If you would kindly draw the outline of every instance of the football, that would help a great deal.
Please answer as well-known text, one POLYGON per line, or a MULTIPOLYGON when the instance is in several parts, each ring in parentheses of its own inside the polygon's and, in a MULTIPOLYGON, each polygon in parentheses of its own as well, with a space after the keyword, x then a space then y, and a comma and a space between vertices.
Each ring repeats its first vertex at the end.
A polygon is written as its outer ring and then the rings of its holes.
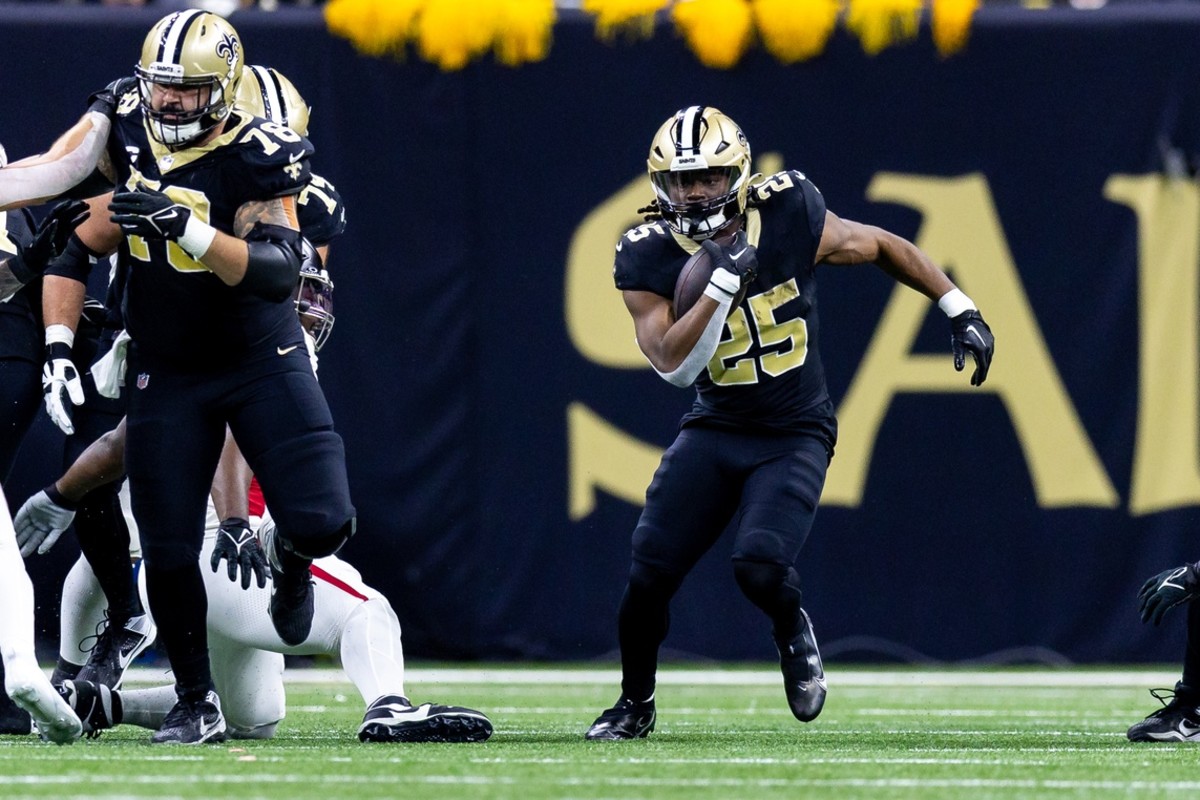
MULTIPOLYGON (((686 261, 677 278, 674 293, 673 307, 676 319, 680 318, 692 308, 702 295, 709 282, 713 269, 712 259, 702 247, 686 261)), ((732 235, 715 240, 718 244, 727 245, 732 239, 732 235)), ((731 309, 739 304, 744 296, 743 290, 734 299, 731 309)))

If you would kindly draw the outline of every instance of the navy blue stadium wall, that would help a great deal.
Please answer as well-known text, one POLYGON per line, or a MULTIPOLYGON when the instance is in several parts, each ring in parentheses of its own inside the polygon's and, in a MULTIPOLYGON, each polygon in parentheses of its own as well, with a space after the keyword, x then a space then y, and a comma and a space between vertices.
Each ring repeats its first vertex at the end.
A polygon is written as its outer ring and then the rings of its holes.
MULTIPOLYGON (((347 446, 361 533, 343 552, 397 606, 410 657, 584 659, 615 653, 615 619, 643 489, 691 396, 660 381, 641 359, 610 275, 613 244, 650 197, 642 170, 649 138, 665 116, 684 104, 715 104, 742 123, 762 172, 799 168, 813 179, 836 214, 889 228, 920 243, 981 306, 999 341, 992 376, 981 390, 952 370, 947 324, 938 311, 870 266, 821 270, 821 347, 843 432, 815 528, 799 562, 808 607, 831 659, 1102 661, 1175 660, 1182 645, 1181 614, 1162 632, 1138 624, 1135 591, 1149 573, 1200 555, 1200 469, 1198 315, 1200 187, 1184 173, 1200 147, 1200 61, 1189 56, 1200 37, 1200 9, 1179 4, 1146 10, 981 12, 966 52, 939 59, 925 30, 918 41, 869 58, 842 32, 812 63, 784 67, 759 50, 730 72, 705 69, 668 30, 648 42, 601 44, 583 18, 562 21, 547 61, 513 70, 486 61, 449 75, 421 61, 370 60, 325 32, 317 12, 237 15, 250 62, 274 65, 294 80, 313 108, 314 169, 338 185, 349 206, 349 229, 333 250, 338 327, 322 356, 321 378, 347 446)), ((152 11, 0 7, 0 139, 14 158, 38 151, 78 116, 88 93, 131 71, 152 11)), ((668 650, 705 659, 771 658, 768 624, 736 591, 725 538, 697 568, 676 599, 668 650)), ((56 469, 59 440, 41 419, 8 490, 14 508, 56 469)), ((53 642, 58 585, 75 552, 68 542, 33 562, 43 645, 53 642)))

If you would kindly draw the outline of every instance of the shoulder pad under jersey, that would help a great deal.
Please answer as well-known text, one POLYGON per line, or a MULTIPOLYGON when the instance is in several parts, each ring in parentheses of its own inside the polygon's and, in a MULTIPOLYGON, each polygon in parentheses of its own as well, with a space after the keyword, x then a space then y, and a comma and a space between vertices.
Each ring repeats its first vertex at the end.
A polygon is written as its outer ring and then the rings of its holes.
POLYGON ((266 199, 299 194, 311 180, 309 160, 315 149, 308 139, 283 126, 258 117, 250 117, 237 136, 238 155, 245 168, 240 172, 248 197, 266 199))
POLYGON ((651 291, 664 297, 673 298, 675 284, 681 264, 686 260, 687 254, 675 240, 668 225, 661 220, 633 227, 623 235, 617 245, 614 266, 614 281, 617 288, 623 290, 651 291))

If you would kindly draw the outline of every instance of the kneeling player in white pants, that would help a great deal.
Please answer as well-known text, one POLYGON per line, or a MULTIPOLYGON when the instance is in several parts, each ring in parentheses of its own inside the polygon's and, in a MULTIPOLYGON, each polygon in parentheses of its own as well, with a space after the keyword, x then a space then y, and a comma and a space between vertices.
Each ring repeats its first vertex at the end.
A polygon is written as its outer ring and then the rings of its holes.
MULTIPOLYGON (((271 592, 264 582, 251 581, 252 573, 265 576, 265 562, 256 569, 243 562, 240 585, 224 570, 203 569, 209 606, 207 621, 212 675, 230 734, 237 738, 270 738, 285 714, 284 655, 335 655, 369 707, 357 734, 362 741, 483 741, 493 731, 488 717, 472 709, 432 704, 413 707, 404 694, 400 624, 386 597, 364 584, 358 571, 335 555, 313 562, 314 618, 309 638, 293 647, 280 640, 267 612, 271 592)), ((119 691, 85 681, 65 681, 62 692, 83 720, 85 734, 126 722, 156 729, 177 701, 173 686, 119 691)), ((88 475, 121 475, 119 464, 100 465, 95 461, 123 451, 104 439, 124 435, 123 424, 89 448, 54 486, 69 501, 91 490, 88 475)), ((72 512, 53 503, 43 491, 26 502, 18 513, 17 523, 29 540, 69 525, 72 512)), ((225 535, 211 505, 202 562, 209 565, 219 535, 225 535)), ((274 523, 266 517, 258 531, 269 535, 274 523)))

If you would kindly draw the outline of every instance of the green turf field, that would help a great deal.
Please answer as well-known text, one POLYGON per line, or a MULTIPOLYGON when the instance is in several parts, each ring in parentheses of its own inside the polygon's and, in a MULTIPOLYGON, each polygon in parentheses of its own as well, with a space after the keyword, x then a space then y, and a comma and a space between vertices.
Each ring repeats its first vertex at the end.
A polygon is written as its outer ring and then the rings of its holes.
MULTIPOLYGON (((362 745, 353 735, 362 713, 362 701, 338 671, 299 671, 288 687, 289 713, 274 741, 191 747, 149 746, 149 732, 128 726, 61 748, 26 737, 0 737, 0 798, 337 798, 682 798, 1091 798, 1193 796, 1200 790, 1200 747, 1193 745, 1133 745, 1123 737, 1126 727, 1158 706, 1146 689, 1174 683, 1174 670, 1018 670, 975 671, 843 668, 827 663, 831 693, 821 718, 808 725, 797 724, 786 710, 774 665, 713 671, 664 668, 658 692, 659 727, 646 741, 587 743, 581 735, 594 716, 617 697, 615 670, 509 668, 472 670, 413 668, 408 689, 414 701, 440 701, 476 707, 490 714, 497 731, 489 742, 470 745, 362 745)), ((142 669, 129 680, 136 682, 151 675, 142 669)))

